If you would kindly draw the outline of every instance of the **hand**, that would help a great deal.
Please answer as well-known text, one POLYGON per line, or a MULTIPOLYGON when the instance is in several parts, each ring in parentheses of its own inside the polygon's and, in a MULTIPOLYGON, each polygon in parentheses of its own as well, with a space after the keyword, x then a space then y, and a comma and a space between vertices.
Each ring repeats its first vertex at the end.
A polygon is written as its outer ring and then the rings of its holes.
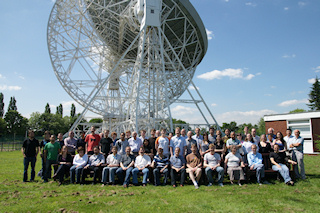
POLYGON ((90 166, 88 165, 83 168, 86 169, 90 166))
POLYGON ((126 167, 122 169, 124 170, 122 171, 125 171, 129 168, 126 167))
POLYGON ((277 167, 280 168, 282 167, 278 164, 277 167))
POLYGON ((209 167, 212 169, 210 170, 215 170, 215 167, 213 166, 209 167))
POLYGON ((160 170, 160 173, 163 173, 164 169, 164 168, 160 170))
POLYGON ((250 168, 250 170, 253 170, 254 169, 254 165, 253 164, 250 168))
POLYGON ((26 158, 26 156, 27 155, 23 154, 23 157, 26 158))

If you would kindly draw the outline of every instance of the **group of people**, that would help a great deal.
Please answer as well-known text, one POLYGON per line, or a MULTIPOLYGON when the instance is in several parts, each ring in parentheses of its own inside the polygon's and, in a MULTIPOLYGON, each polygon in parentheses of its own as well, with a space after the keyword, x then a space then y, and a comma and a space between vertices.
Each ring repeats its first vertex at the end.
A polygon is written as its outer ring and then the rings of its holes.
POLYGON ((38 152, 42 159, 42 168, 39 174, 46 183, 49 178, 58 179, 60 186, 64 181, 65 174, 70 174, 70 183, 84 184, 88 174, 93 174, 93 185, 101 181, 102 186, 119 183, 127 188, 131 181, 133 185, 138 185, 138 176, 142 174, 142 185, 146 186, 149 179, 153 181, 155 186, 166 185, 170 176, 172 187, 184 186, 187 174, 197 190, 203 172, 206 177, 210 187, 214 184, 214 175, 216 175, 217 185, 223 186, 225 167, 232 185, 236 180, 239 185, 245 179, 244 166, 256 171, 257 184, 266 184, 262 153, 269 153, 273 171, 279 171, 287 185, 295 185, 290 177, 287 162, 293 165, 296 178, 305 179, 305 175, 303 159, 303 145, 304 141, 299 130, 295 130, 293 136, 291 130, 287 129, 285 138, 280 131, 275 134, 272 128, 268 129, 268 135, 257 136, 254 127, 249 134, 247 126, 243 135, 226 129, 223 136, 221 131, 210 128, 208 133, 200 134, 200 129, 196 128, 195 133, 176 127, 174 136, 167 136, 165 128, 160 131, 154 129, 150 130, 150 137, 146 136, 146 130, 140 130, 140 138, 136 132, 122 132, 119 139, 114 131, 110 138, 108 129, 99 135, 95 133, 95 127, 91 126, 91 135, 81 132, 79 140, 74 138, 74 132, 69 132, 69 137, 63 139, 63 135, 59 132, 57 140, 49 131, 45 132, 44 140, 40 142, 34 138, 34 131, 29 131, 28 138, 23 142, 22 151, 24 158, 24 171, 23 182, 28 180, 28 167, 31 163, 31 182, 35 177, 35 165, 38 152), (54 167, 54 172, 52 177, 52 167, 54 167), (163 175, 163 182, 159 181, 163 175))

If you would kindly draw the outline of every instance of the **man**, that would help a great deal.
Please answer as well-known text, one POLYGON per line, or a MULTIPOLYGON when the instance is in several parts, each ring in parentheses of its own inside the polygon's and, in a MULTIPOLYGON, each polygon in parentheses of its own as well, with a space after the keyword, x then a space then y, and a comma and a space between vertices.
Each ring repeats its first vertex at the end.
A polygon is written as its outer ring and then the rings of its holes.
POLYGON ((117 170, 120 166, 121 155, 117 154, 117 148, 118 147, 114 146, 112 148, 112 153, 109 155, 108 156, 106 161, 107 165, 103 170, 102 175, 102 186, 106 185, 107 183, 107 179, 109 179, 109 184, 110 183, 113 185, 115 185, 115 175, 117 170), (109 175, 109 178, 108 177, 109 175))
POLYGON ((60 145, 62 149, 63 145, 64 146, 63 134, 62 133, 58 133, 57 138, 57 143, 58 141, 60 145))
POLYGON ((187 130, 183 129, 181 131, 181 137, 185 139, 187 139, 186 131, 187 130))
POLYGON ((256 129, 254 128, 251 129, 251 134, 254 142, 258 144, 260 141, 260 137, 256 135, 256 129))
POLYGON ((235 145, 237 149, 237 153, 239 153, 239 150, 242 146, 239 140, 237 138, 236 140, 235 133, 233 130, 230 134, 230 139, 227 140, 226 147, 230 153, 231 151, 230 149, 232 145, 235 145))
POLYGON ((95 134, 95 130, 96 130, 94 126, 91 126, 91 134, 88 134, 85 139, 86 144, 86 148, 85 149, 87 154, 91 155, 95 152, 93 152, 93 147, 98 146, 99 146, 100 142, 100 136, 97 134, 95 134))
POLYGON ((143 142, 146 138, 148 140, 149 139, 146 135, 146 129, 145 131, 144 129, 140 131, 140 137, 139 137, 143 142))
POLYGON ((22 149, 21 149, 24 159, 24 167, 23 182, 27 182, 28 176, 27 171, 28 173, 28 168, 30 162, 31 165, 31 176, 30 181, 34 181, 35 175, 35 168, 36 160, 37 156, 40 151, 40 145, 38 140, 34 138, 34 131, 30 130, 28 132, 28 139, 27 139, 23 142, 22 149))
POLYGON ((83 168, 82 173, 82 179, 81 183, 83 184, 85 183, 85 179, 87 175, 88 174, 92 171, 94 171, 93 181, 93 185, 97 183, 97 180, 100 175, 100 166, 105 163, 105 157, 100 152, 100 150, 98 146, 97 146, 93 148, 94 154, 90 156, 90 157, 86 166, 83 168))
POLYGON ((77 149, 80 147, 82 147, 84 150, 86 145, 85 138, 85 133, 86 132, 82 131, 80 133, 80 138, 78 138, 77 143, 77 149))
POLYGON ((197 147, 197 144, 196 139, 195 141, 192 137, 193 134, 192 131, 188 131, 187 135, 186 144, 187 148, 186 149, 186 155, 190 155, 188 154, 192 153, 191 147, 194 143, 197 147))
POLYGON ((170 145, 170 141, 166 136, 166 129, 161 129, 161 136, 160 136, 156 139, 155 146, 156 150, 158 150, 158 148, 162 148, 163 150, 163 154, 167 157, 169 158, 170 154, 169 145, 170 145))
POLYGON ((136 185, 138 185, 138 181, 137 177, 139 172, 142 172, 143 174, 143 180, 142 182, 143 186, 146 186, 149 173, 149 167, 151 164, 151 160, 149 156, 144 154, 145 151, 143 147, 140 147, 139 152, 139 156, 136 157, 134 165, 135 167, 132 171, 133 180, 133 184, 136 185))
POLYGON ((112 146, 115 146, 116 141, 118 140, 117 135, 117 133, 116 132, 112 132, 111 134, 111 138, 113 143, 112 142, 112 146))
POLYGON ((156 138, 160 137, 161 133, 160 130, 156 130, 155 137, 158 137, 156 138))
POLYGON ((125 148, 125 155, 124 153, 121 157, 120 166, 117 170, 116 173, 119 179, 121 184, 123 183, 123 187, 125 188, 128 187, 134 164, 135 158, 135 156, 131 154, 130 155, 131 151, 130 145, 125 148), (125 180, 123 174, 125 171, 125 180))
POLYGON ((217 153, 215 153, 215 148, 216 148, 214 144, 210 144, 209 147, 210 152, 205 154, 204 157, 204 162, 205 172, 209 183, 208 186, 212 186, 214 181, 213 178, 213 173, 215 170, 218 174, 218 185, 222 187, 223 187, 224 169, 220 166, 221 160, 220 155, 217 153))
POLYGON ((203 139, 203 137, 200 133, 200 128, 196 128, 195 131, 195 135, 192 136, 193 139, 196 140, 198 145, 202 143, 201 142, 203 139))
POLYGON ((109 135, 109 130, 104 130, 103 138, 100 141, 101 148, 101 152, 107 157, 110 153, 110 150, 112 146, 113 142, 111 138, 107 136, 109 135))
POLYGON ((175 150, 175 148, 179 147, 180 151, 179 155, 183 156, 184 159, 185 157, 185 152, 187 145, 186 147, 186 142, 184 138, 180 135, 180 127, 176 127, 175 131, 176 135, 171 138, 170 144, 169 147, 170 145, 170 150, 171 156, 175 155, 173 154, 173 150, 175 150))
POLYGON ((155 148, 155 142, 157 138, 155 135, 156 134, 156 130, 155 129, 151 129, 150 134, 151 135, 149 139, 149 143, 153 151, 154 155, 158 152, 157 151, 155 148))
POLYGON ((131 132, 132 131, 128 130, 125 132, 126 136, 126 140, 129 140, 131 137, 131 132))
POLYGON ((125 150, 127 149, 125 148, 129 146, 129 144, 125 137, 125 133, 123 132, 121 133, 120 134, 120 138, 118 141, 117 139, 116 146, 119 151, 118 150, 119 155, 123 155, 127 152, 125 150))
POLYGON ((209 128, 209 133, 208 137, 209 143, 210 141, 213 145, 214 144, 216 140, 216 136, 214 135, 215 131, 216 130, 212 127, 209 128))
POLYGON ((130 147, 133 154, 133 155, 137 156, 139 152, 140 147, 144 146, 143 145, 143 143, 139 137, 137 137, 137 132, 134 131, 132 134, 132 136, 128 141, 130 147))
POLYGON ((169 163, 169 158, 163 155, 163 150, 164 149, 160 148, 158 150, 158 155, 155 155, 154 160, 153 158, 152 166, 150 167, 154 168, 153 172, 154 176, 154 182, 155 186, 159 186, 160 184, 160 174, 164 174, 164 178, 163 185, 166 185, 168 175, 169 171, 168 169, 169 163))
POLYGON ((46 172, 44 176, 44 182, 48 182, 48 178, 51 178, 51 168, 52 164, 56 164, 57 162, 57 157, 59 153, 61 148, 59 143, 55 141, 55 136, 53 135, 51 135, 50 139, 50 143, 47 143, 44 148, 44 156, 46 168, 46 172))
POLYGON ((75 155, 75 151, 77 147, 77 141, 74 137, 74 132, 72 131, 69 132, 69 137, 67 138, 65 138, 64 142, 64 146, 66 146, 67 147, 68 153, 72 154, 70 155, 75 155))
POLYGON ((264 165, 262 162, 262 157, 261 153, 258 153, 257 150, 257 145, 255 144, 254 143, 251 147, 252 152, 249 152, 247 155, 248 165, 251 171, 252 170, 256 170, 256 174, 257 182, 259 185, 262 185, 262 180, 265 184, 269 183, 267 181, 263 181, 263 180, 265 176, 265 170, 264 165))
POLYGON ((304 165, 304 156, 303 152, 304 138, 303 139, 300 135, 300 131, 298 129, 294 130, 294 136, 290 145, 290 148, 292 148, 292 160, 298 163, 297 164, 293 166, 296 178, 306 179, 304 165), (299 174, 299 170, 300 168, 300 172, 299 174))
POLYGON ((267 139, 270 134, 274 140, 275 138, 276 140, 276 135, 274 133, 274 129, 272 128, 270 128, 266 131, 268 132, 267 137, 267 139))
POLYGON ((192 153, 188 154, 186 158, 187 166, 186 172, 189 173, 189 176, 193 183, 196 189, 198 189, 199 188, 198 183, 201 177, 202 169, 201 170, 202 166, 201 158, 198 152, 196 144, 192 144, 191 147, 191 149, 192 153))
POLYGON ((244 128, 244 132, 242 136, 242 137, 243 142, 246 138, 247 134, 249 134, 249 130, 248 126, 245 126, 244 128))
POLYGON ((183 187, 184 185, 186 173, 185 164, 185 159, 180 154, 180 148, 176 146, 174 154, 170 159, 171 167, 171 183, 174 188, 176 187, 176 183, 177 175, 180 174, 180 186, 183 187))
POLYGON ((44 156, 44 148, 46 144, 50 142, 50 133, 49 131, 45 131, 44 134, 44 138, 40 143, 40 147, 41 153, 40 151, 40 156, 42 159, 42 168, 40 172, 39 171, 38 176, 42 176, 41 177, 43 180, 46 173, 45 169, 46 167, 44 156))
POLYGON ((289 127, 286 131, 286 136, 282 139, 284 139, 287 145, 287 150, 289 154, 288 154, 292 160, 292 154, 293 148, 290 147, 291 143, 292 145, 293 140, 291 140, 295 137, 292 135, 292 131, 289 127))

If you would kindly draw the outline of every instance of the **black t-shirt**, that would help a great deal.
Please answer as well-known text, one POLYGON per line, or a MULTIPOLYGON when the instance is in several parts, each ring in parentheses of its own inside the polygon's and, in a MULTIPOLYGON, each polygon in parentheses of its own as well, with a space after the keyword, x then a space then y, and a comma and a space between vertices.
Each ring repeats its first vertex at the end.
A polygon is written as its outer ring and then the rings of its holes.
POLYGON ((59 165, 60 163, 61 162, 68 162, 72 163, 73 161, 73 160, 72 156, 68 153, 66 159, 64 159, 62 158, 62 154, 59 154, 57 158, 57 161, 59 165))
POLYGON ((270 154, 270 158, 274 158, 274 161, 277 163, 285 164, 286 162, 286 154, 285 152, 281 152, 275 153, 276 152, 271 152, 270 154))
POLYGON ((151 147, 153 151, 153 154, 156 154, 157 152, 155 148, 155 142, 157 138, 158 137, 151 137, 147 140, 149 140, 149 144, 151 147))
POLYGON ((112 139, 108 137, 109 138, 103 138, 100 140, 101 148, 101 152, 107 154, 111 153, 110 152, 110 145, 114 143, 113 142, 112 139))
POLYGON ((259 153, 271 153, 269 152, 273 151, 271 147, 270 143, 266 143, 268 144, 264 147, 262 147, 260 143, 258 145, 259 149, 259 153))
POLYGON ((23 148, 25 149, 24 152, 27 158, 28 157, 35 157, 37 152, 37 147, 41 146, 40 145, 38 140, 34 138, 35 139, 30 140, 29 138, 27 139, 23 142, 23 148))
POLYGON ((82 147, 84 150, 85 148, 85 144, 86 146, 85 139, 79 138, 77 141, 77 148, 82 147))
POLYGON ((145 149, 145 153, 150 154, 148 153, 152 153, 151 152, 152 147, 150 145, 150 144, 146 146, 144 144, 143 147, 145 149))
POLYGON ((60 145, 61 149, 64 145, 64 140, 61 141, 57 140, 57 141, 60 145))
POLYGON ((218 141, 215 141, 214 144, 216 147, 216 149, 223 149, 224 143, 224 142, 222 139, 218 144, 218 141))

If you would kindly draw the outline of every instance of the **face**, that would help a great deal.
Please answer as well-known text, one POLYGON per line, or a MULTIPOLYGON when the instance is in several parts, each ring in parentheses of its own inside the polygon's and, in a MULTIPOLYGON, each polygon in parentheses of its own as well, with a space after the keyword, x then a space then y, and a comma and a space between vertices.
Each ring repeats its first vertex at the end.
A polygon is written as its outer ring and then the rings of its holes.
POLYGON ((45 139, 50 139, 50 133, 46 133, 45 135, 45 139))
POLYGON ((109 130, 105 130, 104 133, 104 137, 108 137, 109 133, 109 130))
POLYGON ((192 136, 192 131, 188 131, 187 135, 190 139, 192 136))
POLYGON ((146 134, 146 132, 144 131, 142 131, 140 132, 141 136, 145 136, 146 134))
POLYGON ((230 135, 230 130, 226 129, 225 132, 226 135, 230 135))
POLYGON ((56 141, 55 140, 55 136, 53 135, 51 135, 50 140, 52 142, 56 141))
POLYGON ((236 147, 233 147, 231 150, 233 154, 235 154, 237 150, 236 147))
POLYGON ((235 133, 233 132, 231 132, 230 137, 233 139, 235 139, 235 133))
POLYGON ((279 151, 279 146, 277 145, 274 146, 274 151, 277 152, 279 151))
POLYGON ((181 135, 186 135, 186 130, 184 129, 181 130, 181 135))
POLYGON ((200 134, 200 130, 201 129, 197 128, 196 127, 195 132, 198 136, 200 134))
POLYGON ((216 133, 216 135, 218 135, 222 136, 222 134, 220 130, 217 130, 216 133))
POLYGON ((128 146, 128 148, 127 146, 125 150, 127 154, 130 154, 131 150, 132 149, 128 146))
POLYGON ((180 129, 178 127, 175 131, 175 134, 179 136, 180 134, 180 129))
POLYGON ((59 133, 58 135, 58 139, 61 141, 63 138, 63 134, 59 133))
POLYGON ((67 152, 67 147, 65 146, 62 147, 62 152, 65 153, 67 152))
POLYGON ((254 154, 256 153, 257 149, 257 147, 256 146, 252 146, 251 148, 254 154))
POLYGON ((214 135, 214 129, 209 129, 209 133, 212 135, 214 135))
POLYGON ((131 136, 131 132, 129 131, 127 132, 126 133, 126 137, 129 138, 131 136))
POLYGON ((115 155, 117 153, 117 149, 114 147, 113 146, 112 151, 115 155))
POLYGON ((136 138, 137 137, 137 133, 135 132, 133 132, 132 135, 133 138, 136 138))
POLYGON ((156 132, 156 136, 160 136, 160 131, 158 129, 156 132))
POLYGON ((149 141, 148 140, 144 140, 144 142, 143 142, 145 146, 148 146, 149 145, 149 141))
POLYGON ((242 136, 241 135, 237 135, 237 139, 240 140, 242 140, 242 136))
POLYGON ((153 135, 155 135, 156 131, 152 130, 151 130, 150 134, 153 135))
POLYGON ((163 154, 163 149, 161 148, 159 148, 158 151, 159 154, 163 154))
POLYGON ((169 135, 168 135, 170 138, 173 137, 173 133, 169 133, 169 135))
POLYGON ((28 135, 30 138, 34 138, 34 134, 35 135, 33 131, 30 131, 28 135))
POLYGON ((221 136, 219 135, 217 135, 216 138, 217 140, 221 140, 221 136))
POLYGON ((260 140, 264 142, 266 141, 266 137, 263 133, 263 135, 261 135, 260 140))
POLYGON ((256 129, 252 129, 251 133, 253 133, 251 134, 255 136, 256 134, 256 129))
POLYGON ((161 134, 163 137, 166 133, 166 131, 165 130, 161 130, 161 134))
POLYGON ((292 130, 286 130, 286 135, 289 136, 292 134, 291 131, 292 130))
POLYGON ((72 138, 74 137, 74 132, 72 131, 69 132, 69 137, 72 138))
POLYGON ((268 135, 268 140, 270 141, 274 140, 273 139, 272 135, 268 135))
POLYGON ((180 152, 180 150, 181 149, 177 148, 175 150, 175 155, 178 156, 180 152))
POLYGON ((94 148, 94 154, 97 154, 95 155, 99 154, 99 149, 98 148, 94 148))
POLYGON ((268 129, 268 134, 273 134, 273 129, 271 128, 268 129))
POLYGON ((81 138, 83 138, 85 135, 85 133, 83 132, 80 133, 81 138))
POLYGON ((82 151, 79 151, 79 155, 82 156, 84 155, 84 150, 80 150, 82 151))
POLYGON ((142 148, 140 148, 139 152, 142 156, 143 155, 145 150, 142 148))
POLYGON ((191 149, 192 152, 195 153, 197 152, 197 147, 196 146, 192 146, 191 149))
POLYGON ((276 136, 278 137, 276 138, 281 138, 281 133, 279 131, 276 136))
POLYGON ((298 136, 299 138, 300 134, 299 130, 295 130, 294 133, 297 138, 298 136))
POLYGON ((246 136, 249 141, 252 141, 252 137, 251 134, 247 134, 247 136, 246 136))
POLYGON ((92 126, 91 128, 91 132, 94 133, 95 131, 95 127, 92 126))
POLYGON ((121 140, 125 140, 125 133, 121 133, 120 136, 121 140))

